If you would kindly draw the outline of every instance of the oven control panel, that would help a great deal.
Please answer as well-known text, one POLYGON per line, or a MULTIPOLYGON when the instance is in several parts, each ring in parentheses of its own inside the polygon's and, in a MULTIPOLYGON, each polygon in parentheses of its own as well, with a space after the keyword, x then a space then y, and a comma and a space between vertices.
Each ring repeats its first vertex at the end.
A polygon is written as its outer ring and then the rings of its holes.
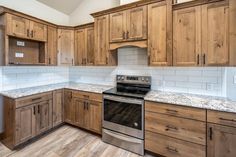
POLYGON ((116 77, 117 82, 122 83, 136 83, 147 84, 151 84, 151 77, 149 76, 131 76, 121 75, 117 75, 117 79, 116 77))

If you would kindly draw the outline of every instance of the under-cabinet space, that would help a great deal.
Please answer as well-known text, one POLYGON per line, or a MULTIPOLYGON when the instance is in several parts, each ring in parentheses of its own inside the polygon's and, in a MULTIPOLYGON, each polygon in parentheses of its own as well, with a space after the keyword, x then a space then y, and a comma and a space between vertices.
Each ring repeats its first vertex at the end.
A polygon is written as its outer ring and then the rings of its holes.
POLYGON ((36 41, 21 39, 13 37, 9 37, 9 49, 8 60, 9 60, 8 64, 11 65, 45 65, 46 63, 45 57, 47 50, 46 51, 46 46, 44 42, 40 42, 36 41))

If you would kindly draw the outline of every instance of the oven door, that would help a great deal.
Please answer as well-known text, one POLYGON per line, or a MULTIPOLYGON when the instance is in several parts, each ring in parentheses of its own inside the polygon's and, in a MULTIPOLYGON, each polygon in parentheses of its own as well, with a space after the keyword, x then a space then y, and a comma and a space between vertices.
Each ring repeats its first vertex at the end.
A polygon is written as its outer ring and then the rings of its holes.
POLYGON ((130 98, 118 96, 110 95, 104 95, 103 98, 103 104, 104 102, 103 109, 103 128, 109 129, 115 131, 128 135, 142 139, 143 139, 144 134, 143 136, 144 123, 143 125, 144 117, 144 100, 140 99, 130 98))

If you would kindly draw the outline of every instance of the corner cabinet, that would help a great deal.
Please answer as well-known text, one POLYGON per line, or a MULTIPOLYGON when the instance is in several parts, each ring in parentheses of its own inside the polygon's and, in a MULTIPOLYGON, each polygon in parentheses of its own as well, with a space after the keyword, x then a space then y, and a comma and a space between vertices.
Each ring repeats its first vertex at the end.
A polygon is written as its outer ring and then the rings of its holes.
POLYGON ((95 65, 111 65, 109 66, 117 65, 117 53, 109 50, 109 15, 103 15, 105 16, 100 16, 95 18, 95 39, 95 65))
POLYGON ((172 6, 166 2, 158 2, 160 3, 156 3, 148 5, 148 27, 149 25, 148 34, 148 61, 150 66, 167 66, 172 65, 172 26, 171 28, 172 21, 172 17, 170 7, 172 6))
POLYGON ((229 65, 229 6, 227 1, 221 1, 223 2, 210 3, 205 5, 188 8, 183 9, 175 10, 173 14, 174 16, 173 24, 174 28, 173 33, 173 50, 174 66, 215 66, 220 65, 224 66, 229 65))
POLYGON ((58 34, 58 45, 57 43, 58 49, 58 65, 74 65, 74 43, 75 45, 74 36, 74 29, 68 29, 60 28, 57 30, 58 34))

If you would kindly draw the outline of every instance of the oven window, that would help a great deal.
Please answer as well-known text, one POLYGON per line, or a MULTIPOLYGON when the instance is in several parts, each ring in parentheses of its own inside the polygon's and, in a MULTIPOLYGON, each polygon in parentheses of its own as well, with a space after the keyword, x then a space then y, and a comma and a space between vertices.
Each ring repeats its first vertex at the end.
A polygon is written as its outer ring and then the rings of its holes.
POLYGON ((109 100, 105 99, 104 102, 104 120, 110 122, 111 122, 129 127, 137 129, 142 130, 142 105, 126 103, 109 100))

